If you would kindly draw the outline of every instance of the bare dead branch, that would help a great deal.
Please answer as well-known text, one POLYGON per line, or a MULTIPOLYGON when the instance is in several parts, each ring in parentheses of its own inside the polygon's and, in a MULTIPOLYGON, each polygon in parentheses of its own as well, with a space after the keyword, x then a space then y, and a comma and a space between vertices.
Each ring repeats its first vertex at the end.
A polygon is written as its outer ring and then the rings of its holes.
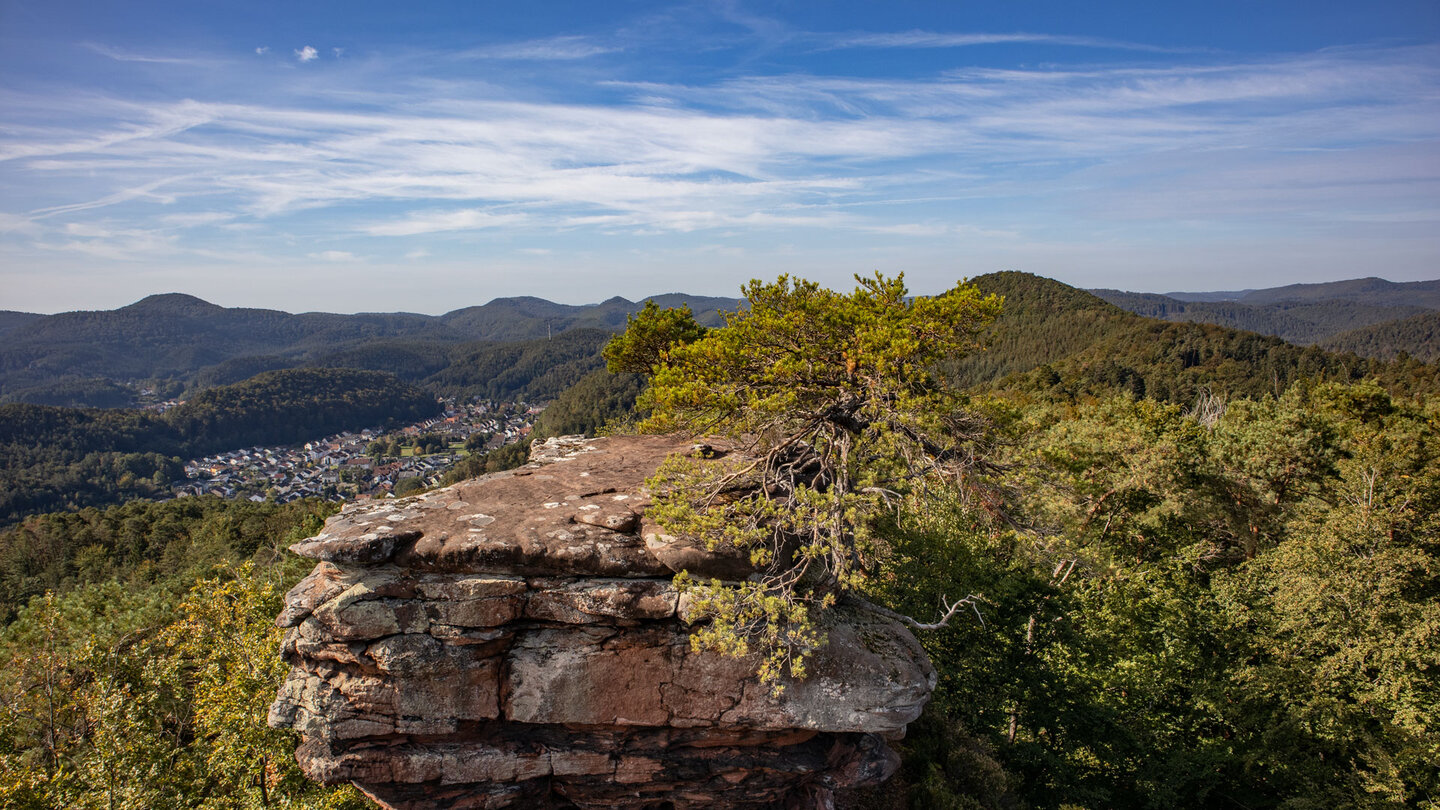
POLYGON ((972 593, 963 598, 947 604, 948 599, 942 595, 941 600, 945 612, 937 622, 923 623, 911 617, 888 608, 859 599, 846 599, 848 603, 879 614, 900 622, 914 629, 922 631, 930 631, 944 628, 962 607, 970 607, 983 627, 987 625, 977 605, 983 601, 983 597, 972 593))

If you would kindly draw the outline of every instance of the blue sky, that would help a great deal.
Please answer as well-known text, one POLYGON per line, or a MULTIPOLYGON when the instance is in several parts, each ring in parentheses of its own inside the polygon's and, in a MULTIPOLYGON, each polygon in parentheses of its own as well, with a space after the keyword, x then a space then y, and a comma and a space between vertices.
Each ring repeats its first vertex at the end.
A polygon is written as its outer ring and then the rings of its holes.
POLYGON ((786 272, 841 287, 857 272, 904 272, 914 291, 931 293, 990 270, 1026 270, 1080 286, 1152 291, 1233 289, 1376 275, 1398 281, 1440 277, 1440 4, 1433 1, 1163 3, 991 2, 423 2, 269 2, 0 0, 0 308, 41 312, 118 307, 155 292, 185 291, 223 305, 308 310, 441 312, 515 294, 578 303, 675 291, 734 296, 742 281, 786 272))

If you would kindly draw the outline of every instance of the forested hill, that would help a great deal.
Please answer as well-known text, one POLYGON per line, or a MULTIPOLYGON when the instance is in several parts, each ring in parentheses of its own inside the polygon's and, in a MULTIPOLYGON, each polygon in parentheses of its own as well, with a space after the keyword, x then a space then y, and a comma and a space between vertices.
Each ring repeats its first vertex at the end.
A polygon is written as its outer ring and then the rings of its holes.
MULTIPOLYGON (((1344 332, 1396 322, 1440 308, 1440 281, 1394 283, 1376 277, 1319 284, 1299 284, 1274 288, 1231 292, 1149 294, 1103 289, 1090 291, 1102 299, 1134 313, 1164 320, 1215 324, 1280 337, 1292 343, 1338 345, 1328 342, 1344 332)), ((1400 330, 1372 351, 1370 342, 1356 341, 1354 351, 1365 356, 1390 357, 1401 349, 1415 356, 1426 356, 1438 348, 1421 342, 1395 346, 1394 342, 1416 339, 1415 330, 1400 330)))
POLYGON ((131 409, 80 409, 22 404, 0 405, 0 526, 32 513, 102 504, 168 493, 170 481, 181 476, 181 459, 255 445, 294 443, 336 432, 395 421, 415 421, 440 411, 434 396, 381 372, 337 369, 298 369, 265 373, 243 383, 213 389, 161 415, 131 409))
POLYGON ((1140 319, 1084 291, 1053 280, 1022 272, 999 272, 968 280, 983 292, 1004 296, 1003 314, 981 340, 987 347, 950 365, 948 369, 954 381, 963 387, 987 383, 1049 363, 1057 362, 1120 331, 1132 328, 1140 319))
POLYGON ((4 310, 0 312, 0 337, 35 320, 45 317, 37 314, 4 310))
MULTIPOLYGON (((588 306, 568 306, 535 299, 502 299, 436 316, 407 313, 294 314, 273 310, 220 307, 186 294, 155 295, 113 311, 71 312, 48 316, 0 312, 0 401, 112 407, 131 403, 135 392, 116 382, 147 381, 167 395, 242 380, 263 371, 302 366, 344 367, 346 357, 403 353, 424 355, 432 374, 452 361, 446 354, 453 349, 472 355, 486 351, 477 342, 508 342, 551 338, 575 330, 600 330, 607 334, 625 326, 626 317, 644 304, 617 298, 588 306)), ((689 305, 704 323, 719 323, 719 310, 733 308, 735 300, 671 294, 654 298, 663 306, 689 305)), ((484 380, 467 379, 462 387, 482 384, 484 380)))
MULTIPOLYGON (((599 304, 580 306, 558 304, 534 297, 499 298, 485 305, 457 310, 439 317, 442 323, 472 339, 496 341, 508 341, 544 338, 571 329, 599 329, 608 332, 624 330, 628 317, 642 308, 644 301, 635 302, 619 297, 613 297, 599 304)), ((663 308, 688 306, 701 325, 716 326, 723 322, 721 312, 736 309, 737 299, 696 296, 673 293, 648 298, 663 308)))
POLYGON ((1089 293, 1052 280, 1024 273, 1004 272, 970 279, 980 290, 1005 296, 1005 310, 987 336, 989 348, 959 360, 947 369, 958 384, 999 386, 1069 397, 1120 390, 1161 400, 1190 403, 1202 389, 1240 397, 1279 393, 1299 378, 1309 378, 1348 382, 1374 376, 1397 392, 1420 394, 1435 392, 1440 384, 1434 367, 1415 362, 1394 363, 1293 345, 1275 337, 1213 325, 1163 321, 1129 313, 1089 293))
POLYGON ((384 371, 438 395, 532 402, 551 399, 589 373, 603 366, 599 351, 614 333, 597 329, 573 329, 549 338, 510 342, 478 341, 451 343, 435 341, 383 340, 321 354, 310 362, 323 367, 361 368, 384 371))
POLYGON ((1391 321, 1348 331, 1324 339, 1319 345, 1330 350, 1352 352, 1364 356, 1392 359, 1403 353, 1429 363, 1440 361, 1440 311, 1430 311, 1397 321, 1391 321))
POLYGON ((161 416, 186 440, 189 452, 196 455, 251 445, 297 443, 336 432, 390 422, 411 422, 437 414, 441 409, 435 397, 388 374, 367 370, 311 368, 266 372, 244 382, 207 390, 161 416))

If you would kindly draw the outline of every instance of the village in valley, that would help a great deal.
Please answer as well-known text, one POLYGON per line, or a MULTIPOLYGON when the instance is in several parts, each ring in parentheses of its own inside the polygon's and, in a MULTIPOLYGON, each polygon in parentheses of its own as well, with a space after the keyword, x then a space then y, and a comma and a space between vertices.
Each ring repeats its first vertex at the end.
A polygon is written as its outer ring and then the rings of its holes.
POLYGON ((390 431, 374 428, 337 434, 295 446, 247 448, 190 460, 184 464, 186 478, 173 484, 176 497, 207 495, 282 503, 310 497, 337 501, 392 497, 437 485, 445 472, 464 456, 519 442, 527 437, 540 410, 522 403, 500 403, 480 399, 465 404, 446 400, 443 415, 390 431))

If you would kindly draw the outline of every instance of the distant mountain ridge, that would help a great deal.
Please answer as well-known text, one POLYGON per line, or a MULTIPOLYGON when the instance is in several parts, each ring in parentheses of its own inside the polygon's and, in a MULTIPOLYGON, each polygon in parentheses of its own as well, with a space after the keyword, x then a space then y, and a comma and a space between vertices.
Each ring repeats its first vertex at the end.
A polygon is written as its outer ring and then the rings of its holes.
MULTIPOLYGON (((597 349, 644 304, 617 297, 589 306, 561 304, 535 297, 502 298, 435 316, 403 312, 340 314, 221 307, 188 294, 153 295, 117 310, 43 315, 0 311, 0 402, 112 407, 134 405, 135 389, 125 383, 145 381, 165 397, 237 382, 263 372, 296 367, 355 368, 386 371, 437 394, 547 399, 601 365, 597 349)), ((1426 313, 1440 312, 1440 280, 1398 283, 1376 278, 1247 290, 1163 295, 1107 290, 1083 291, 1038 277, 1000 273, 974 279, 1026 291, 1008 301, 1005 323, 1025 323, 1024 332, 997 331, 992 350, 969 359, 954 371, 969 383, 991 380, 1063 358, 1055 352, 1081 338, 1099 342, 1114 330, 1136 331, 1131 313, 1163 321, 1208 324, 1381 359, 1404 355, 1421 360, 1440 359, 1440 333, 1426 313)), ((670 293, 649 298, 662 307, 688 305, 702 324, 720 325, 722 311, 740 307, 741 300, 670 293)), ((1219 340, 1218 333, 1158 331, 1152 340, 1219 340)))
POLYGON ((533 297, 499 298, 484 305, 453 311, 438 317, 446 326, 472 339, 509 341, 547 337, 565 330, 579 328, 592 328, 616 331, 624 329, 628 317, 641 309, 647 299, 663 308, 688 306, 703 325, 716 326, 723 322, 720 311, 737 307, 739 299, 717 298, 671 293, 652 297, 635 302, 616 296, 598 304, 584 305, 564 305, 533 297))
POLYGON ((1358 303, 1382 306, 1419 306, 1431 309, 1440 309, 1440 280, 1409 282, 1393 282, 1377 277, 1319 283, 1304 283, 1249 291, 1239 299, 1240 303, 1255 305, 1294 301, 1321 301, 1342 299, 1358 303))
MULTIPOLYGON (((1331 282, 1299 283, 1270 288, 1248 289, 1235 291, 1165 292, 1164 297, 1187 302, 1235 302, 1252 305, 1282 302, 1319 301, 1340 299, 1382 306, 1418 305, 1426 308, 1440 309, 1440 279, 1412 282, 1393 282, 1374 276, 1331 282)), ((1098 294, 1099 290, 1090 290, 1098 294)))
MULTIPOLYGON (((155 380, 174 383, 181 389, 234 382, 264 371, 307 365, 336 367, 334 358, 373 357, 403 351, 435 357, 443 349, 481 342, 513 342, 552 338, 573 330, 623 330, 627 316, 642 309, 643 303, 616 297, 598 304, 580 306, 557 304, 537 298, 503 298, 437 316, 409 313, 289 313, 277 310, 222 307, 184 293, 153 295, 116 310, 67 312, 53 315, 0 312, 0 402, 21 401, 43 404, 111 407, 128 404, 128 393, 115 382, 155 380)), ((738 299, 670 294, 652 297, 663 306, 688 305, 703 324, 719 325, 722 309, 735 308, 738 299)))
POLYGON ((1277 336, 1295 344, 1335 346, 1340 335, 1374 327, 1378 330, 1342 344, 1350 350, 1368 357, 1390 358, 1402 351, 1419 358, 1440 356, 1440 347, 1424 328, 1395 329, 1380 328, 1440 309, 1440 280, 1394 283, 1378 277, 1333 282, 1289 285, 1272 288, 1209 292, 1178 292, 1161 295, 1106 289, 1090 290, 1095 296, 1133 313, 1170 321, 1212 324, 1277 336))

